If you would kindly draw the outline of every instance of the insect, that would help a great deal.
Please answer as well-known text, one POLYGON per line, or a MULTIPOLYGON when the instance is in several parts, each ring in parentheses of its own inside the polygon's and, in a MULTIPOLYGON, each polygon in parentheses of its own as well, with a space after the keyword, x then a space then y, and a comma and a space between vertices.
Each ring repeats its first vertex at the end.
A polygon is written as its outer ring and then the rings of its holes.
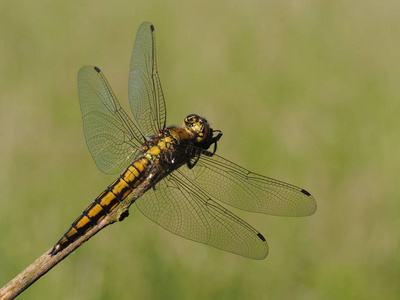
POLYGON ((130 105, 134 118, 134 122, 121 107, 103 73, 99 68, 91 66, 82 67, 78 76, 79 97, 86 141, 91 154, 98 168, 105 173, 120 173, 119 177, 104 190, 73 223, 68 230, 52 249, 51 256, 59 253, 115 209, 122 202, 146 179, 150 179, 153 187, 136 200, 136 205, 143 214, 164 228, 185 238, 213 246, 223 250, 254 259, 264 259, 268 253, 268 245, 263 235, 247 223, 222 206, 220 202, 248 211, 280 216, 310 216, 316 211, 316 202, 309 192, 293 185, 253 173, 216 154, 217 144, 222 136, 222 131, 212 129, 205 118, 195 114, 188 115, 181 126, 166 127, 166 106, 156 63, 154 26, 149 23, 143 23, 138 30, 130 65, 129 88, 130 105))

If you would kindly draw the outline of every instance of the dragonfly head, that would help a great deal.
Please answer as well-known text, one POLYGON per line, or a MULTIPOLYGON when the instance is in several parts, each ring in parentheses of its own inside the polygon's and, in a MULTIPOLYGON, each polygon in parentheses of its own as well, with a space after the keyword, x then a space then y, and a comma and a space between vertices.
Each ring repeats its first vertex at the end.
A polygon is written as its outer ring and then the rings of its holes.
POLYGON ((194 114, 190 114, 185 118, 184 123, 184 128, 190 132, 195 135, 195 142, 200 143, 204 142, 211 137, 212 137, 212 133, 213 131, 210 127, 206 119, 199 116, 200 115, 194 114))

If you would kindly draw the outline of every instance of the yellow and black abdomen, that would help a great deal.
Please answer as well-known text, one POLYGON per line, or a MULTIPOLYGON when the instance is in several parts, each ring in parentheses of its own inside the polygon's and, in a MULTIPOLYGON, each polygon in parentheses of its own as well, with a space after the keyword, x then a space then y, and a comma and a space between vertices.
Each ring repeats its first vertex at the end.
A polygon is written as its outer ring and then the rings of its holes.
POLYGON ((57 243, 53 248, 51 254, 54 255, 61 251, 89 230, 104 218, 108 214, 114 210, 118 204, 124 200, 136 187, 144 181, 151 163, 145 156, 141 156, 134 161, 119 178, 109 185, 107 189, 100 194, 91 205, 89 205, 82 215, 75 220, 69 229, 57 243))

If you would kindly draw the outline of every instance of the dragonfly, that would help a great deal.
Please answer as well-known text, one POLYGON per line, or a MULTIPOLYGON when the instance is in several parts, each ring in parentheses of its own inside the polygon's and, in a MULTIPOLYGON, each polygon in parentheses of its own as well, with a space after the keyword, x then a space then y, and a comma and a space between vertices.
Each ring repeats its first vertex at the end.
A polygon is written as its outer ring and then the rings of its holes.
POLYGON ((134 117, 134 122, 120 105, 103 72, 96 66, 85 66, 80 69, 78 76, 79 98, 85 137, 88 148, 98 168, 107 174, 120 174, 120 176, 101 193, 72 224, 59 241, 55 244, 50 253, 52 255, 58 254, 118 207, 136 189, 146 180, 150 181, 152 187, 135 201, 137 207, 144 215, 170 232, 191 240, 212 246, 219 249, 253 259, 264 259, 268 254, 269 249, 265 237, 250 225, 221 205, 221 202, 242 210, 278 216, 310 216, 316 211, 316 201, 308 191, 290 184, 254 173, 216 154, 217 144, 222 136, 222 132, 212 128, 206 118, 193 114, 186 116, 182 126, 166 126, 166 105, 157 68, 154 25, 146 22, 139 27, 131 59, 129 79, 129 97, 130 107, 134 117))

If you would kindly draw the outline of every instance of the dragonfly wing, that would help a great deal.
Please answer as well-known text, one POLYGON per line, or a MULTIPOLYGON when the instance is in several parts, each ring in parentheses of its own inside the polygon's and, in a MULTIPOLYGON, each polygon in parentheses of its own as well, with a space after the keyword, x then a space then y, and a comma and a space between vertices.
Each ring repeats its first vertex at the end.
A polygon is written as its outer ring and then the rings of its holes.
POLYGON ((139 209, 143 214, 164 228, 176 234, 191 240, 210 245, 223 250, 254 259, 262 259, 266 257, 268 253, 268 246, 266 241, 260 233, 241 219, 208 197, 195 185, 187 181, 187 178, 177 170, 156 184, 155 188, 149 190, 141 197, 136 202, 139 209))
POLYGON ((131 109, 137 123, 145 136, 151 136, 156 134, 161 130, 165 128, 166 116, 166 107, 160 80, 158 73, 156 61, 155 36, 153 24, 148 23, 143 23, 138 30, 131 60, 129 82, 129 96, 131 109))
POLYGON ((212 155, 207 151, 208 155, 201 155, 195 166, 190 169, 185 165, 178 170, 185 175, 189 181, 194 182, 203 189, 204 193, 215 199, 243 210, 262 213, 279 216, 305 216, 312 215, 316 210, 316 201, 306 190, 290 184, 254 173, 216 154, 212 155))
POLYGON ((81 68, 78 75, 78 84, 80 105, 82 114, 83 124, 86 141, 91 154, 96 164, 101 171, 112 174, 120 172, 132 161, 137 154, 140 146, 145 140, 137 127, 128 116, 120 105, 104 75, 99 68, 91 66, 86 66, 81 68))

